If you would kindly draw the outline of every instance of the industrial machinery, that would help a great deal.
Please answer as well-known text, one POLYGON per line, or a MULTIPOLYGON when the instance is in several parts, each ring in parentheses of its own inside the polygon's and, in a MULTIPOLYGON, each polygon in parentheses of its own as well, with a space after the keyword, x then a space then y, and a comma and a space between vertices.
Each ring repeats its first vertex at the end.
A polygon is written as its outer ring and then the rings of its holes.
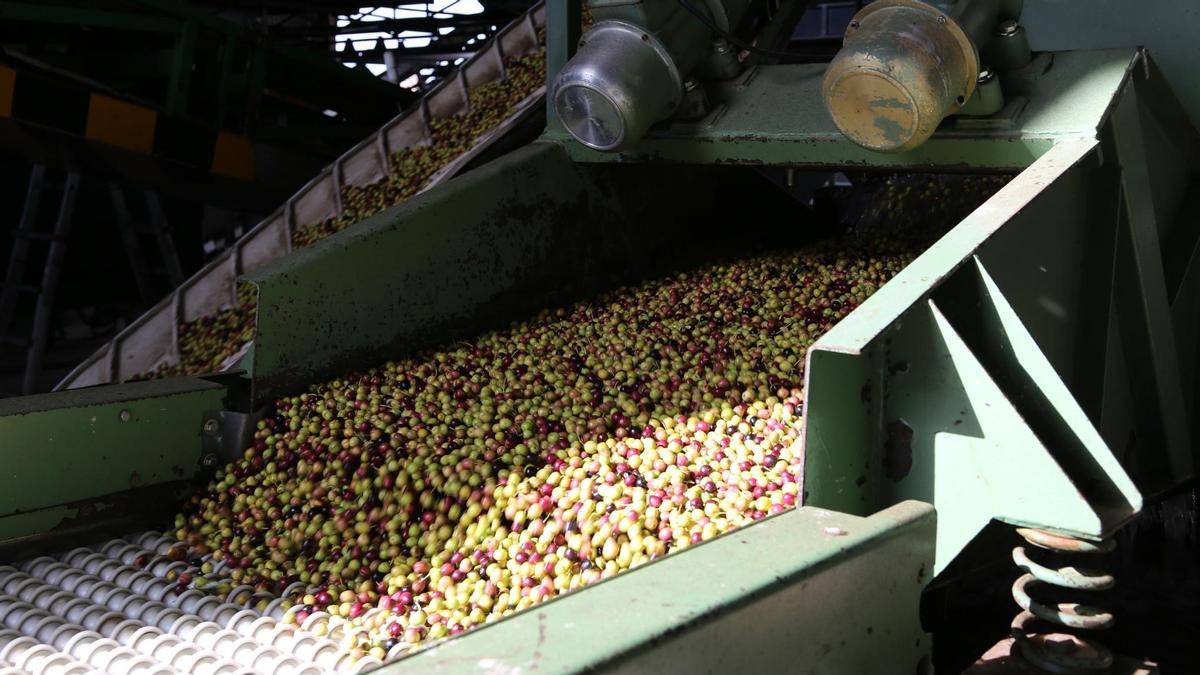
MULTIPOLYGON (((238 306, 236 278, 293 251, 297 232, 348 212, 352 207, 342 199, 348 190, 386 180, 397 152, 416 147, 428 147, 433 140, 432 127, 436 122, 468 112, 473 91, 506 79, 505 59, 536 52, 545 15, 544 4, 538 3, 501 30, 458 68, 456 76, 445 78, 415 104, 380 127, 377 131, 349 149, 256 226, 80 364, 56 386, 56 390, 125 381, 165 365, 180 363, 180 326, 212 315, 221 309, 238 306)), ((514 110, 426 180, 421 189, 429 189, 450 179, 536 112, 545 92, 540 87, 524 98, 514 110)), ((236 367, 250 348, 248 344, 231 356, 224 368, 236 367)))
POLYGON ((284 599, 305 587, 235 588, 220 599, 188 585, 193 569, 210 562, 161 531, 186 496, 253 445, 256 425, 280 397, 300 395, 308 385, 483 333, 512 319, 699 261, 793 236, 807 213, 789 189, 832 172, 1015 172, 1015 177, 811 345, 804 360, 802 488, 798 507, 392 660, 381 672, 928 672, 939 644, 919 619, 922 593, 983 562, 977 544, 990 531, 1020 529, 1011 635, 997 634, 996 667, 1130 673, 1139 664, 1101 647, 1113 613, 1064 594, 1100 592, 1121 581, 1083 561, 1111 549, 1114 535, 1154 499, 1195 478, 1200 234, 1188 213, 1196 197, 1197 132, 1152 58, 1138 47, 1033 53, 1024 38, 1021 2, 962 0, 949 8, 910 0, 879 0, 862 8, 832 64, 780 64, 776 37, 796 15, 756 24, 755 3, 660 0, 589 2, 593 26, 580 37, 580 3, 563 0, 546 5, 548 124, 541 139, 324 240, 245 274, 258 292, 257 332, 243 372, 91 387, 0 402, 0 539, 8 566, 0 570, 0 659, 32 671, 171 672, 355 670, 379 664, 370 654, 353 662, 284 599))

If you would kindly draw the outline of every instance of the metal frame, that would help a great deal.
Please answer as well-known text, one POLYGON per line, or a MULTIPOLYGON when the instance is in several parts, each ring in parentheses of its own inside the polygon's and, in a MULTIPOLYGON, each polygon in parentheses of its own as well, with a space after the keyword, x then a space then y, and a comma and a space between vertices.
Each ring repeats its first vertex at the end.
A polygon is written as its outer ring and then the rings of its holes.
MULTIPOLYGON (((1041 54, 1023 69, 1002 74, 1007 106, 991 117, 950 119, 924 146, 895 155, 870 153, 840 136, 820 101, 821 65, 751 66, 736 81, 708 86, 715 107, 703 121, 661 124, 628 152, 598 153, 576 143, 551 122, 544 136, 581 162, 664 162, 917 169, 1025 169, 1021 175, 812 347, 807 358, 806 503, 863 514, 905 497, 952 504, 939 531, 938 572, 993 518, 1095 539, 1106 536, 1140 509, 1143 494, 1158 493, 1195 476, 1196 429, 1188 414, 1198 408, 1197 355, 1178 346, 1197 342, 1200 296, 1200 229, 1176 215, 1184 198, 1199 188, 1191 180, 1200 150, 1197 133, 1148 56, 1135 49, 1041 54), (1163 248, 1168 239, 1184 244, 1178 253, 1163 248), (1163 258, 1173 261, 1169 284, 1163 258)), ((551 39, 566 29, 560 20, 549 27, 551 39)))
POLYGON ((1057 144, 813 346, 808 355, 806 417, 806 503, 855 513, 907 498, 955 505, 942 511, 936 569, 939 573, 991 519, 1093 539, 1106 537, 1140 510, 1143 496, 1161 493, 1196 475, 1197 447, 1194 408, 1198 383, 1195 356, 1178 348, 1197 339, 1196 309, 1200 283, 1196 226, 1183 217, 1175 227, 1189 230, 1173 239, 1186 242, 1174 285, 1165 283, 1163 240, 1186 197, 1200 189, 1195 181, 1197 137, 1145 55, 1137 52, 1094 133, 1057 144))
MULTIPOLYGON (((572 140, 554 121, 543 138, 563 144, 574 160, 585 162, 656 162, 755 164, 825 167, 930 167, 1022 170, 1059 141, 1082 137, 1094 137, 1111 104, 1113 92, 1119 89, 1133 63, 1128 49, 1109 50, 1056 53, 1034 61, 1023 71, 1004 76, 1008 104, 999 114, 983 119, 951 118, 926 143, 910 151, 892 154, 875 153, 852 143, 839 132, 824 107, 820 91, 825 64, 763 65, 750 67, 734 80, 708 85, 707 92, 713 104, 706 118, 693 122, 673 122, 653 127, 641 142, 618 154, 593 151, 572 140), (1071 97, 1057 95, 1071 90, 1071 97)), ((547 81, 553 81, 557 71, 550 71, 547 81)))

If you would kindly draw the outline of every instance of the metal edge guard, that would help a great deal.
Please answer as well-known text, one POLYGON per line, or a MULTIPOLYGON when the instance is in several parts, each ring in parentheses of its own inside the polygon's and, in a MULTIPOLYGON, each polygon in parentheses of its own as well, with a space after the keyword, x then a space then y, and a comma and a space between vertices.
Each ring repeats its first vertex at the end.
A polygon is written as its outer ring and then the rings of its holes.
POLYGON ((918 620, 920 595, 931 574, 936 523, 932 506, 910 500, 863 518, 805 506, 762 521, 543 604, 531 608, 378 669, 382 675, 409 673, 740 672, 794 672, 817 673, 917 672, 931 645, 918 620))

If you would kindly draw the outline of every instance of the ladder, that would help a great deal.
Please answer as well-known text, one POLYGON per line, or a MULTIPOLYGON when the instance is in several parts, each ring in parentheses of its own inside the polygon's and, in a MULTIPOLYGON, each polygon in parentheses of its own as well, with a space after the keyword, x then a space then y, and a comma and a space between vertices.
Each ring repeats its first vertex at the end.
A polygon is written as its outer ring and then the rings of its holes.
POLYGON ((22 388, 24 394, 35 392, 50 331, 54 298, 60 278, 80 180, 77 172, 69 170, 61 183, 47 182, 45 165, 37 164, 32 169, 25 202, 17 228, 4 281, 0 289, 0 342, 26 348, 27 352, 22 388), (34 295, 36 304, 31 335, 27 337, 11 333, 20 295, 34 295), (55 220, 49 232, 39 227, 39 207, 43 193, 57 188, 61 190, 60 201, 55 220), (47 244, 40 281, 36 283, 27 282, 25 272, 34 242, 47 244))
POLYGON ((110 196, 116 216, 118 229, 133 272, 140 295, 144 304, 150 306, 184 282, 184 275, 170 227, 167 221, 157 193, 147 190, 144 194, 147 215, 143 222, 133 216, 125 195, 125 191, 117 182, 109 183, 110 196), (140 236, 152 236, 159 252, 161 265, 152 265, 144 254, 140 236), (154 277, 160 280, 157 284, 154 277))

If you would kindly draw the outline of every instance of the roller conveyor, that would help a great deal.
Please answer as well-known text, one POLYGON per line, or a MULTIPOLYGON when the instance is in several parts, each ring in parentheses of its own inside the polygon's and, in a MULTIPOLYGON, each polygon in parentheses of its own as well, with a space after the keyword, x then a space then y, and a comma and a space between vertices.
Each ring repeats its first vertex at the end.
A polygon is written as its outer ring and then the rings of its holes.
MULTIPOLYGON (((36 673, 85 672, 52 670, 77 663, 111 673, 196 673, 202 675, 266 674, 309 675, 325 672, 354 673, 380 664, 372 656, 353 660, 331 637, 341 636, 336 624, 332 629, 314 614, 301 627, 283 622, 285 601, 279 596, 257 593, 249 587, 233 587, 227 596, 241 603, 224 601, 178 582, 199 569, 171 556, 181 551, 180 545, 152 532, 113 540, 96 547, 74 549, 54 557, 40 557, 0 568, 0 620, 12 645, 3 661, 36 673)), ((282 596, 299 590, 291 586, 282 596)))

